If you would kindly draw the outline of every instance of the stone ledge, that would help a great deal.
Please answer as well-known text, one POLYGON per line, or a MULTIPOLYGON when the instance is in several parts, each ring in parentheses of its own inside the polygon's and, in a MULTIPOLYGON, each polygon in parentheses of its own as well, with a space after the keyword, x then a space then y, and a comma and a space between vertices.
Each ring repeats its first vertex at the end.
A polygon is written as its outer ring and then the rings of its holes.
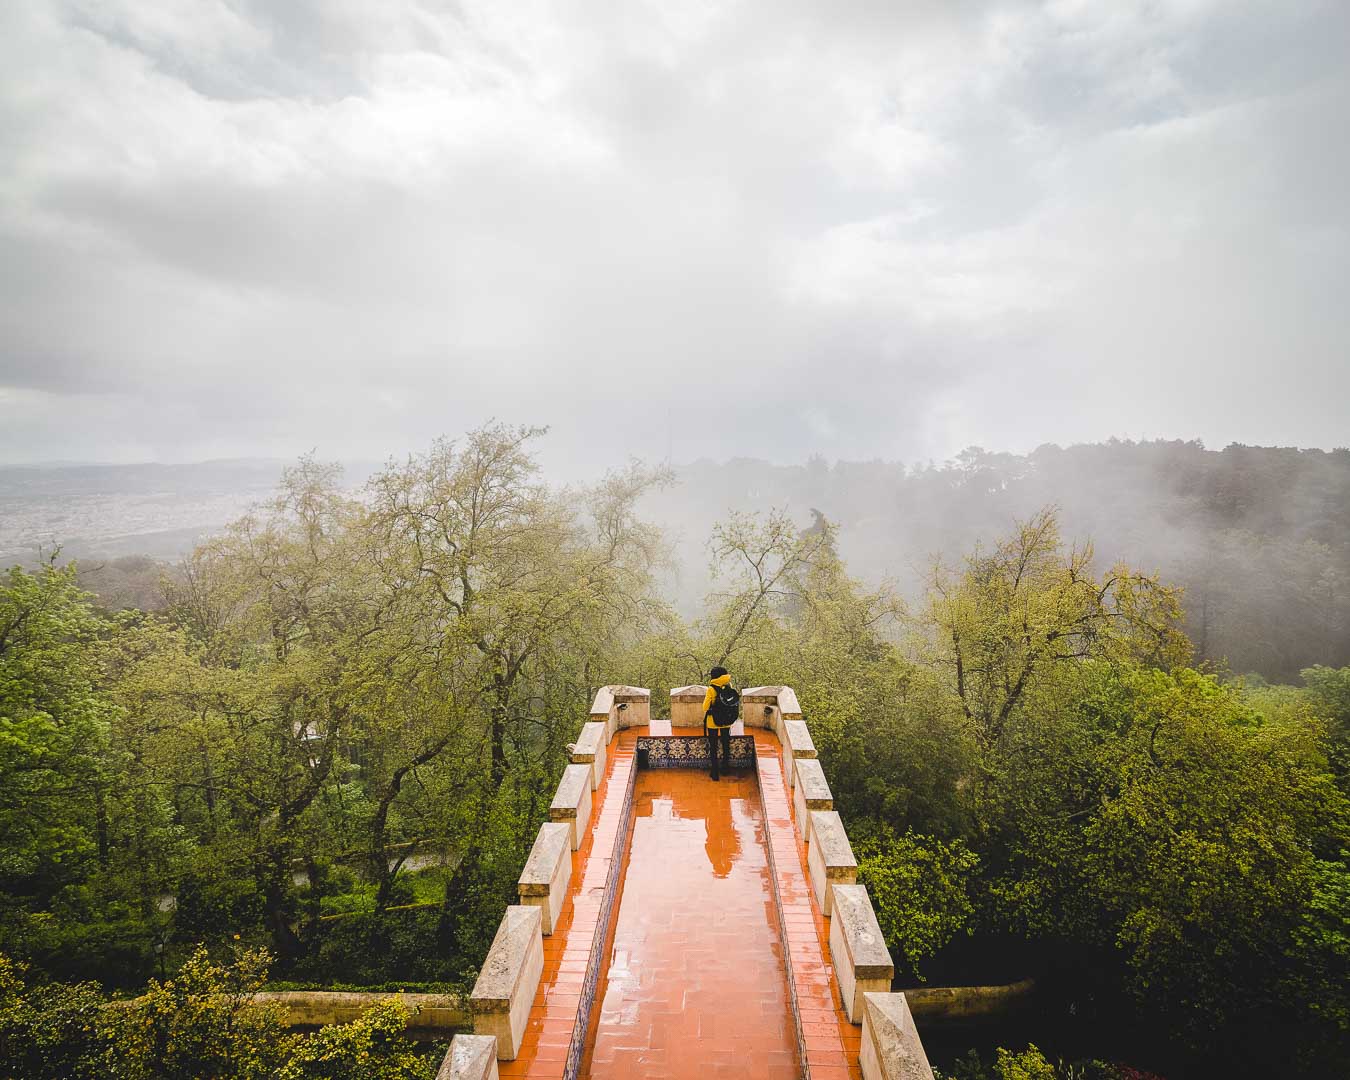
POLYGON ((832 810, 825 811, 813 810, 809 812, 809 827, 812 841, 808 850, 808 872, 816 899, 826 917, 831 917, 833 908, 832 894, 834 884, 855 884, 857 872, 857 863, 839 814, 832 810))
POLYGON ((409 1022, 409 1029, 443 1031, 463 1026, 471 1019, 467 1001, 453 994, 314 991, 264 991, 255 995, 253 1000, 258 1003, 278 1004, 284 1008, 286 1026, 299 1027, 312 1027, 351 1022, 376 1003, 392 1000, 417 1011, 409 1022))
POLYGON ((800 720, 802 715, 795 692, 791 687, 782 685, 762 686, 748 688, 742 691, 742 701, 748 700, 761 704, 768 703, 774 705, 787 719, 800 720))
POLYGON ((590 765, 577 764, 566 766, 558 788, 549 810, 551 821, 571 824, 571 850, 578 850, 589 822, 592 805, 590 780, 592 770, 590 765))
MULTIPOLYGON (((801 720, 802 714, 794 691, 788 686, 774 685, 748 688, 742 691, 742 717, 747 727, 761 727, 773 731, 783 741, 782 724, 784 720, 801 720)), ((789 785, 793 781, 789 771, 789 785)))
POLYGON ((589 713, 589 721, 603 723, 606 727, 606 743, 612 740, 617 731, 617 714, 612 689, 608 686, 603 686, 597 692, 589 713))
POLYGON ((757 727, 770 730, 778 737, 780 730, 781 715, 778 705, 778 693, 781 687, 773 686, 764 686, 744 689, 741 694, 742 710, 742 718, 745 728, 757 727))
POLYGON ((904 993, 869 992, 864 994, 863 1019, 860 1065, 864 1080, 932 1080, 934 1075, 925 1053, 904 993))
POLYGON ((546 822, 541 826, 518 882, 518 891, 522 905, 537 906, 542 912, 542 933, 546 936, 551 935, 564 901, 571 874, 570 844, 571 826, 565 822, 546 822))
POLYGON ((584 724, 571 755, 571 763, 576 764, 588 764, 591 770, 591 787, 593 791, 597 789, 604 774, 606 759, 606 747, 609 740, 607 723, 592 721, 584 724))
POLYGON ((437 1074, 436 1080, 498 1080, 496 1036, 456 1034, 437 1074))
POLYGON ((672 689, 670 693, 671 722, 673 728, 705 728, 703 705, 707 687, 700 685, 689 685, 672 689))
POLYGON ((783 720, 785 737, 784 744, 789 747, 794 758, 807 759, 818 758, 817 751, 807 725, 803 720, 783 720))
POLYGON ((816 758, 795 760, 796 781, 793 791, 793 806, 799 828, 806 843, 811 844, 811 820, 808 812, 815 810, 834 810, 832 794, 820 763, 816 758))
POLYGON ((651 691, 647 688, 624 685, 612 685, 610 688, 615 705, 617 730, 638 727, 646 727, 650 725, 650 705, 651 691))
POLYGON ((614 705, 614 696, 611 686, 601 686, 597 692, 590 710, 590 715, 594 717, 599 716, 607 716, 614 705))
POLYGON ((863 994, 869 992, 888 992, 894 975, 894 966, 886 946, 865 886, 857 884, 840 884, 833 886, 833 911, 829 939, 831 960, 840 990, 842 1004, 852 1023, 862 1023, 863 994))
POLYGON ((476 1035, 495 1036, 498 1060, 515 1060, 528 1022, 529 1012, 543 972, 542 913, 538 907, 514 905, 507 907, 470 997, 476 1035))
POLYGON ((805 721, 779 718, 778 732, 784 764, 784 770, 789 779, 789 787, 795 786, 796 780, 795 762, 799 760, 815 759, 818 755, 805 721))
POLYGON ((589 717, 591 722, 602 722, 606 724, 606 742, 611 741, 619 729, 648 726, 650 722, 650 689, 625 685, 613 684, 599 687, 590 710, 589 717))

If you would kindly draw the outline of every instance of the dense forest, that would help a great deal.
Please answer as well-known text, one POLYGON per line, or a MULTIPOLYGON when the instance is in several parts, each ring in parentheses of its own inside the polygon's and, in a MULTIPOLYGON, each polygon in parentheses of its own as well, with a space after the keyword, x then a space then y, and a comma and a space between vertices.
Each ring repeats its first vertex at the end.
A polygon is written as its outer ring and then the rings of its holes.
MULTIPOLYGON (((286 473, 275 498, 196 550, 161 582, 153 605, 100 604, 71 564, 9 570, 0 594, 0 1076, 199 1075, 146 1071, 145 1042, 205 1014, 197 1041, 216 1076, 324 1076, 323 1050, 283 1034, 265 1015, 227 1024, 226 1009, 267 975, 286 984, 462 988, 479 966, 596 685, 630 681, 662 692, 726 663, 740 684, 791 683, 797 690, 905 985, 930 979, 998 982, 1029 975, 1077 1012, 1152 1034, 1142 1063, 1168 1076, 1336 1076, 1350 1066, 1350 626, 1350 453, 1204 449, 1179 443, 1044 449, 1024 458, 973 451, 945 468, 737 463, 670 472, 633 466, 585 489, 554 489, 540 479, 533 431, 491 426, 386 467, 352 494, 335 468, 307 458, 286 473), (669 602, 670 573, 693 534, 713 573, 700 609, 669 602), (121 1012, 105 1006, 116 992, 141 997, 121 1012)), ((435 1067, 398 1049, 399 1016, 328 1036, 333 1062, 385 1031, 387 1076, 431 1076, 435 1067)), ((1001 1056, 997 1075, 1040 1075, 1027 1052, 1001 1056)))
POLYGON ((644 512, 676 539, 683 574, 677 588, 681 609, 692 615, 703 601, 707 529, 724 511, 786 508, 805 521, 814 508, 837 527, 839 548, 851 573, 869 582, 891 581, 907 599, 921 598, 934 556, 952 559, 1003 536, 1013 520, 1025 520, 1046 506, 1055 506, 1065 536, 1093 542, 1104 565, 1120 561, 1154 572, 1184 590, 1185 627, 1199 661, 1281 682, 1295 682, 1303 666, 1350 664, 1350 450, 1325 451, 1233 445, 1216 452, 1186 441, 1112 442, 1064 447, 1046 445, 1025 456, 970 448, 950 462, 909 466, 880 462, 828 462, 817 456, 802 466, 781 466, 748 459, 722 463, 702 462, 680 468, 676 487, 643 501, 644 512))

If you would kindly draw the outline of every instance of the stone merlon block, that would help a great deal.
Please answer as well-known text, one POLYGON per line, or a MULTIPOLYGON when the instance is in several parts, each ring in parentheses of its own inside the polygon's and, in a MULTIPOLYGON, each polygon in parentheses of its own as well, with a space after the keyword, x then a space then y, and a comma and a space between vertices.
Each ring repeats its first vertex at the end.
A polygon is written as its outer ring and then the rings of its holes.
POLYGON ((833 887, 833 910, 829 939, 831 959, 840 991, 842 1004, 851 1022, 857 1024, 862 1022, 864 994, 870 992, 889 992, 894 973, 894 966, 886 946, 865 886, 857 884, 841 884, 833 887))
POLYGON ((599 688, 590 710, 590 720, 607 724, 607 741, 611 740, 619 729, 650 725, 650 689, 624 685, 608 685, 599 688))
POLYGON ((570 852, 571 824, 566 822, 547 822, 542 824, 518 882, 518 888, 521 904, 540 908, 542 915, 542 933, 546 936, 551 935, 564 901, 571 874, 571 857, 570 852))
POLYGON ((856 881, 857 863, 839 814, 835 811, 809 810, 811 843, 808 849, 808 869, 813 891, 824 915, 832 916, 832 887, 839 884, 852 884, 856 881))
POLYGON ((796 782, 793 793, 793 805, 798 825, 804 839, 808 844, 812 842, 810 810, 834 810, 832 794, 820 763, 817 759, 796 759, 795 766, 796 782))
POLYGON ((496 1037, 487 1035, 456 1034, 437 1074, 436 1080, 498 1080, 496 1037))
POLYGON ((796 781, 795 760, 817 758, 817 752, 806 723, 801 720, 780 719, 778 730, 785 773, 789 779, 789 786, 794 786, 796 781))
POLYGON ((567 823, 571 826, 571 848, 576 851, 580 846, 589 822, 592 804, 591 791, 591 766, 583 764, 567 765, 550 808, 550 820, 567 823))
POLYGON ((929 1063, 904 994, 869 992, 864 995, 863 1026, 860 1057, 860 1065, 864 1080, 933 1080, 933 1071, 929 1063))
POLYGON ((528 1023, 529 1013, 543 971, 542 914, 537 906, 512 906, 507 908, 471 994, 475 1034, 495 1037, 498 1060, 515 1060, 528 1023))
POLYGON ((774 731, 782 741, 781 723, 784 719, 801 720, 801 711, 795 693, 790 687, 773 685, 747 688, 742 691, 742 715, 746 727, 762 727, 774 731))
POLYGON ((614 704, 613 690, 608 686, 603 686, 597 692, 590 710, 591 717, 595 719, 604 718, 608 716, 614 704))
POLYGON ((784 726, 786 743, 795 758, 811 759, 817 757, 817 751, 807 725, 803 720, 784 720, 784 726))
POLYGON ((606 723, 593 721, 584 724, 571 755, 571 763, 576 764, 588 764, 591 769, 591 786, 593 791, 597 789, 604 775, 606 760, 606 748, 609 738, 606 723))
POLYGON ((650 705, 651 691, 647 688, 624 685, 612 685, 610 689, 614 698, 618 729, 650 726, 650 705))
POLYGON ((690 685, 671 689, 670 694, 671 718, 672 728, 704 728, 705 724, 703 709, 703 703, 707 687, 700 685, 690 685))

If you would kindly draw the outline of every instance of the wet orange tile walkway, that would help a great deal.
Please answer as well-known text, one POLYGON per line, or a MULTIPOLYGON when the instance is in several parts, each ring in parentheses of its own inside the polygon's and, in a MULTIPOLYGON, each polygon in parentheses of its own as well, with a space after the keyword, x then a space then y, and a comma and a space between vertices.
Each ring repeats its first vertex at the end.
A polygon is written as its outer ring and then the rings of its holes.
MULTIPOLYGON (((759 797, 748 773, 737 774, 735 797, 728 779, 721 780, 729 808, 734 797, 755 811, 731 809, 730 828, 723 819, 723 836, 741 846, 737 860, 757 861, 759 928, 754 932, 765 934, 782 984, 785 958, 796 994, 810 1080, 859 1080, 860 1028, 849 1023, 841 1008, 829 960, 828 925, 812 895, 806 868, 806 848, 793 819, 776 736, 755 730, 759 797), (780 926, 762 859, 766 845, 771 848, 788 947, 784 955, 780 926)), ((561 1080, 578 1015, 581 990, 598 926, 600 906, 631 775, 637 736, 650 733, 645 728, 621 731, 610 744, 606 776, 595 794, 592 820, 581 848, 572 855, 572 879, 554 934, 544 939, 545 967, 519 1054, 514 1061, 499 1063, 500 1076, 561 1080)), ((726 1076, 770 1075, 743 1062, 740 1021, 748 1010, 732 1011, 733 1069, 726 1076)), ((714 857, 724 862, 731 847, 708 846, 708 835, 700 823, 689 853, 711 869, 714 857)), ((654 770, 638 776, 639 785, 651 778, 659 786, 681 777, 681 783, 714 785, 700 771, 654 770)), ((704 1058, 703 1034, 683 1035, 667 1062, 704 1058)), ((801 1076, 790 1011, 785 1003, 776 1007, 788 1024, 785 1042, 795 1064, 784 1075, 801 1076)), ((675 909, 683 919, 696 920, 702 915, 700 895, 680 896, 675 909)), ((725 1043, 720 1015, 713 1015, 710 1028, 719 1052, 725 1043)), ((619 897, 615 939, 624 926, 624 912, 630 891, 619 897)), ((590 1075, 596 1078, 624 1075, 615 1068, 603 1069, 598 1061, 590 1075)), ((687 1076, 719 1075, 715 1066, 691 1067, 687 1076)), ((653 721, 650 735, 672 734, 668 721, 653 721)), ((600 1046, 601 1028, 590 1028, 588 1051, 600 1046)), ((658 875, 668 876, 673 863, 658 860, 658 875)), ((645 1067, 633 1076, 663 1076, 659 1069, 645 1067)), ((630 951, 627 978, 639 977, 630 951)), ((604 1010, 606 987, 603 980, 596 995, 604 1010)), ((668 965, 665 979, 685 980, 668 965)), ((676 1003, 681 1013, 690 1007, 687 999, 676 1003)), ((709 879, 717 887, 727 882, 714 876, 709 879)), ((624 884, 639 889, 640 878, 624 884)), ((649 810, 646 821, 660 825, 649 810)), ((672 927, 682 922, 671 914, 672 927)), ((674 734, 696 734, 679 728, 674 734)))
POLYGON ((788 1080, 801 1075, 757 786, 754 775, 745 769, 714 782, 701 771, 681 769, 642 772, 635 789, 633 834, 607 972, 597 995, 601 1003, 581 1074, 598 1078, 758 1078, 788 1080))

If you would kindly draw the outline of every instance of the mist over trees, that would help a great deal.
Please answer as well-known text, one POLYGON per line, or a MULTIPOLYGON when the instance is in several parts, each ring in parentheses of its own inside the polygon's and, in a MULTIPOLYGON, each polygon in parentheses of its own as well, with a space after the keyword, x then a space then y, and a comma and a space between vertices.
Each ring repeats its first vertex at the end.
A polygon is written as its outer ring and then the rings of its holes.
MULTIPOLYGON (((274 496, 204 543, 160 582, 158 610, 97 604, 71 565, 9 570, 0 588, 0 898, 0 1025, 99 1069, 127 1032, 109 1027, 92 1046, 70 1044, 67 1003, 102 1000, 79 979, 141 992, 166 965, 207 972, 208 959, 250 948, 250 971, 308 983, 463 988, 481 962, 596 686, 617 681, 650 686, 658 714, 669 690, 727 665, 739 685, 789 683, 797 690, 903 982, 1040 980, 1048 1001, 1153 1032, 1160 1060, 1195 1075, 1336 1075, 1350 1043, 1350 668, 1344 655, 1347 455, 1152 444, 1041 450, 1026 458, 970 452, 944 468, 734 463, 672 477, 634 464, 585 489, 551 487, 538 470, 535 430, 491 426, 388 465, 351 492, 336 468, 307 457, 286 471, 274 496), (672 555, 649 507, 700 539, 713 585, 686 618, 664 596, 672 555), (1173 578, 1131 546, 1196 572, 1235 560, 1228 577, 1173 578), (886 565, 906 567, 902 582, 883 581, 886 565)), ((266 1052, 278 1060, 306 1052, 268 1028, 266 1052)))
POLYGON ((1186 630, 1199 661, 1281 682, 1296 682, 1301 667, 1350 664, 1350 451, 1232 446, 1214 452, 1193 441, 1112 442, 1064 447, 1046 445, 1025 456, 971 448, 949 463, 907 466, 881 462, 827 462, 818 455, 802 466, 784 466, 748 459, 696 463, 677 470, 678 484, 642 506, 675 540, 683 573, 673 585, 682 611, 692 613, 704 597, 707 525, 727 512, 785 508, 804 526, 814 508, 837 526, 837 546, 851 573, 869 582, 889 581, 910 601, 923 595, 931 559, 998 542, 1014 524, 1054 505, 1062 534, 1093 545, 1099 567, 1122 561, 1182 588, 1186 630))

